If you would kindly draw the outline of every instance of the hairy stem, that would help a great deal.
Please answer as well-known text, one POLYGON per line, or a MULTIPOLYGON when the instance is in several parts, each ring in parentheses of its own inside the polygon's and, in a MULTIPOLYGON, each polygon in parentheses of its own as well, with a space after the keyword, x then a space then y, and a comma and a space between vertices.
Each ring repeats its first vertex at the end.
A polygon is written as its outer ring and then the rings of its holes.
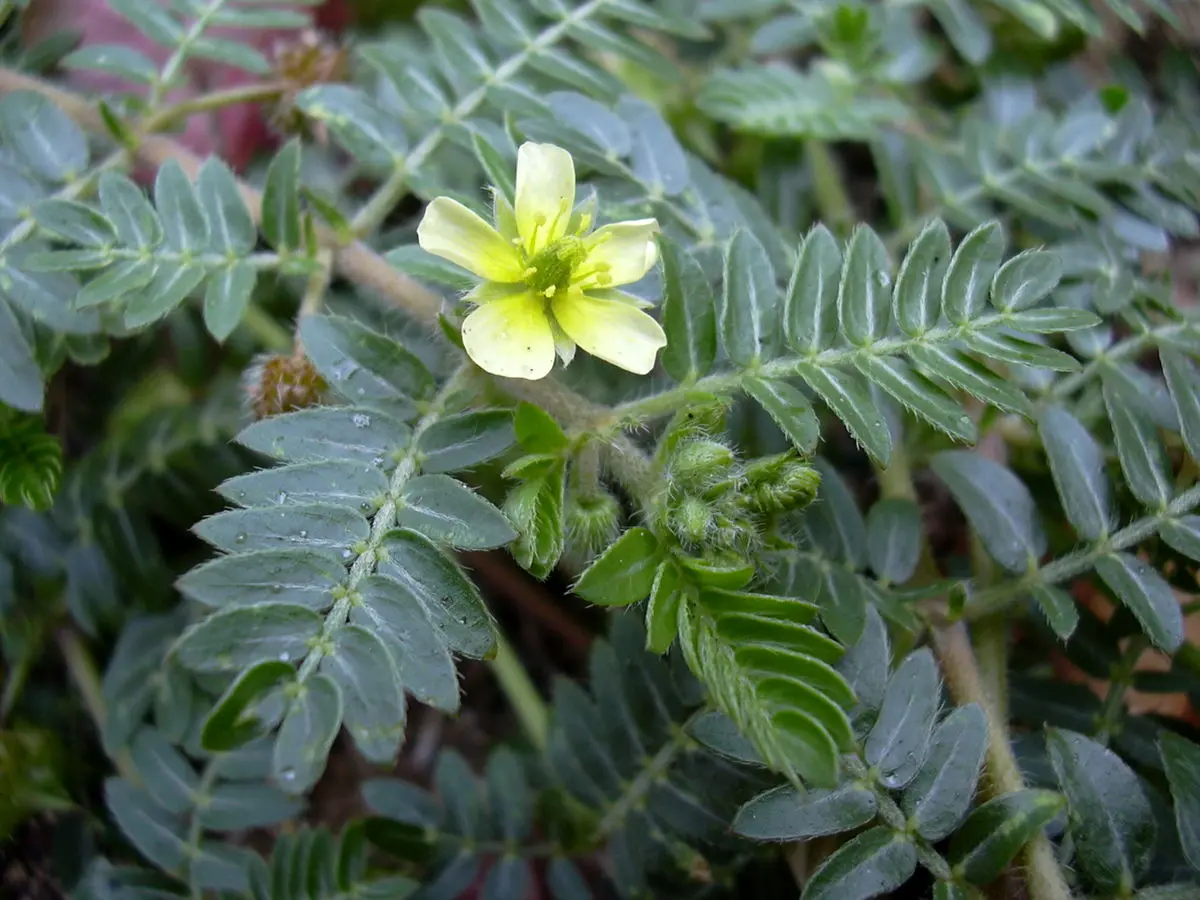
POLYGON ((492 671, 530 741, 539 752, 545 752, 548 746, 549 716, 547 706, 520 660, 519 656, 503 634, 497 631, 497 652, 491 663, 492 671))
MULTIPOLYGON (((964 624, 957 623, 933 632, 933 642, 952 696, 959 705, 976 703, 985 711, 988 727, 988 742, 986 754, 987 779, 986 790, 989 795, 996 796, 1022 790, 1025 785, 1009 741, 1006 720, 999 716, 985 688, 964 624)), ((1047 838, 1040 833, 1027 847, 1025 853, 1026 880, 1031 900, 1070 900, 1071 894, 1047 838)))
POLYGON ((163 131, 179 121, 197 113, 207 112, 244 103, 258 103, 276 100, 286 88, 282 83, 271 81, 242 85, 182 100, 166 107, 148 117, 140 127, 141 131, 147 133, 163 131))

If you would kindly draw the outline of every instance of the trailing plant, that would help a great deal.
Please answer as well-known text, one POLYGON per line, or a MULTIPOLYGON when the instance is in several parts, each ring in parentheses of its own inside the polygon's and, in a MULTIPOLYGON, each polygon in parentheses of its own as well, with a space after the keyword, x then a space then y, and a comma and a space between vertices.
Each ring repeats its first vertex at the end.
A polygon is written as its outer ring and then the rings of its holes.
POLYGON ((1200 343, 1193 253, 1200 207, 1200 70, 1184 50, 1198 39, 1186 4, 1064 1, 502 0, 408 4, 386 28, 345 34, 310 31, 315 2, 103 0, 91 14, 124 23, 122 41, 39 34, 33 4, 0 2, 0 770, 0 826, 21 872, 78 898, 676 896, 1182 898, 1200 892, 1200 622, 1194 597, 1200 549, 1200 343), (248 108, 270 138, 235 152, 226 114, 248 108), (46 834, 72 861, 48 861, 46 834))

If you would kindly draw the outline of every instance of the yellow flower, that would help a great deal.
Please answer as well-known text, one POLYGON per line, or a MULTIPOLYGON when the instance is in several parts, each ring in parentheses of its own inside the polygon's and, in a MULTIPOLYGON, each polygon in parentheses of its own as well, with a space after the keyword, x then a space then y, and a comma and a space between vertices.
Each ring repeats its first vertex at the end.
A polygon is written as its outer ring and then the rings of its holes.
POLYGON ((571 154, 555 145, 525 143, 518 150, 515 209, 496 191, 494 228, 460 203, 442 196, 431 201, 417 230, 421 248, 465 268, 484 280, 466 298, 478 306, 465 319, 461 333, 468 356, 482 369, 498 376, 532 379, 544 378, 553 367, 556 351, 566 365, 573 357, 576 347, 633 373, 646 374, 653 368, 657 352, 667 343, 662 327, 642 309, 649 304, 614 288, 640 280, 655 265, 657 220, 648 219, 610 224, 590 232, 592 213, 582 205, 575 209, 575 173, 571 154))

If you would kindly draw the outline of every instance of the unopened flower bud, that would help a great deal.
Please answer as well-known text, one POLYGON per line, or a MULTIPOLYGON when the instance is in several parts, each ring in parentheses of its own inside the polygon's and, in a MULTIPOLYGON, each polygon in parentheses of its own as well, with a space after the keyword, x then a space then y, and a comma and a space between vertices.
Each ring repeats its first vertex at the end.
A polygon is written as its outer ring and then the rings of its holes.
POLYGON ((616 540, 619 534, 622 515, 620 504, 614 496, 606 490, 599 489, 585 494, 569 494, 566 501, 565 520, 569 550, 574 560, 589 561, 616 540))
POLYGON ((677 449, 670 462, 670 472, 679 480, 689 486, 706 486, 727 475, 735 460, 735 455, 729 447, 716 441, 708 440, 692 440, 682 445, 677 449))
POLYGON ((697 497, 686 494, 669 514, 669 526, 684 545, 697 546, 705 544, 714 523, 714 514, 709 504, 697 497))
POLYGON ((801 508, 808 505, 815 498, 820 482, 820 472, 789 453, 753 461, 745 467, 746 491, 744 495, 748 506, 756 512, 767 513, 801 508))

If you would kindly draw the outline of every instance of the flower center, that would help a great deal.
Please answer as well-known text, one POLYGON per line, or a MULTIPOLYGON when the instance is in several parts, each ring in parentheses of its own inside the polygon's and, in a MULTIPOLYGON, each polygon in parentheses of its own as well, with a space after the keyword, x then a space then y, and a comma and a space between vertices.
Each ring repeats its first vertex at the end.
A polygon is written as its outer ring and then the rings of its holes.
POLYGON ((568 234, 548 245, 529 260, 524 276, 524 283, 534 292, 550 299, 560 291, 565 291, 570 284, 572 273, 587 257, 587 251, 581 238, 568 234))

